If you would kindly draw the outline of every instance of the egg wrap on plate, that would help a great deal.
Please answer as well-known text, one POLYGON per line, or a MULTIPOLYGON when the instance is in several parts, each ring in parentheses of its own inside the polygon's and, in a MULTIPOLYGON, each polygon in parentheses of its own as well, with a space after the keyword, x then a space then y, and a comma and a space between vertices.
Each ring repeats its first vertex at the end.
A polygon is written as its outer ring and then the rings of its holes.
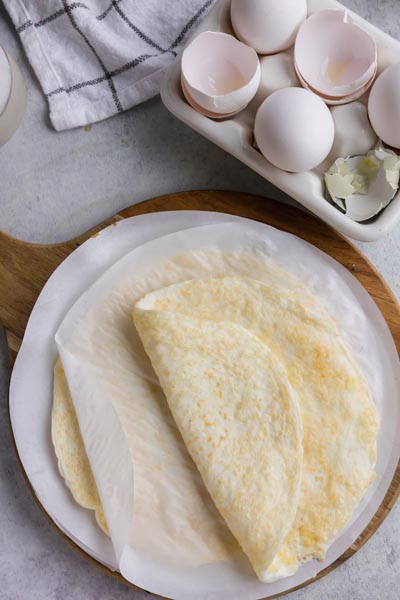
MULTIPOLYGON (((218 508, 249 557, 259 577, 265 581, 293 573, 302 561, 314 557, 322 559, 337 533, 344 527, 374 476, 378 427, 376 411, 364 378, 345 346, 334 323, 315 306, 305 305, 296 293, 243 278, 209 278, 185 282, 150 294, 134 306, 134 320, 187 446, 218 508), (262 381, 271 366, 265 358, 271 353, 284 368, 289 382, 297 392, 303 430, 304 462, 300 498, 296 520, 283 540, 268 572, 259 555, 248 550, 257 542, 265 551, 269 532, 275 528, 275 518, 248 485, 248 457, 239 445, 252 443, 240 429, 241 416, 248 425, 253 414, 257 414, 256 434, 262 437, 264 445, 255 452, 251 470, 255 486, 265 473, 265 464, 274 465, 274 476, 265 491, 280 517, 291 521, 292 507, 297 506, 294 480, 285 480, 285 470, 270 448, 272 433, 263 427, 270 421, 283 438, 287 436, 282 411, 288 411, 283 402, 273 408, 269 403, 275 392, 265 385, 261 388, 265 403, 258 409, 254 390, 242 390, 241 377, 252 377, 252 386, 262 381), (246 348, 249 332, 269 349, 265 357, 261 351, 247 363, 241 360, 239 339, 246 348), (238 506, 243 515, 257 522, 264 517, 264 549, 258 538, 259 532, 251 529, 242 532, 236 521, 238 506), (237 495, 233 504, 228 482, 238 468, 241 473, 241 485, 245 496, 237 495), (247 412, 226 423, 224 410, 235 411, 236 401, 233 390, 246 405, 247 412), (230 371, 229 385, 218 371, 220 360, 230 371), (225 348, 219 343, 222 330, 230 341, 225 348), (229 432, 221 444, 220 429, 222 422, 229 432), (291 511, 281 500, 292 494, 291 511), (224 396, 221 408, 218 392, 221 382, 224 396), (235 327, 243 328, 238 340, 235 327), (236 433, 241 442, 234 443, 236 433)), ((293 449, 287 446, 281 458, 289 464, 294 458, 293 449)))
POLYGON ((73 496, 76 502, 82 506, 95 512, 96 521, 102 530, 108 535, 108 528, 96 485, 85 450, 83 441, 67 382, 60 358, 58 358, 54 368, 54 378, 53 401, 51 424, 52 428, 51 432, 53 444, 58 462, 58 468, 73 496))
MULTIPOLYGON (((162 552, 173 547, 173 558, 189 564, 206 564, 236 556, 239 551, 225 523, 243 547, 259 577, 266 582, 292 575, 306 559, 323 558, 327 549, 348 522, 374 476, 378 424, 377 413, 364 377, 334 322, 302 282, 258 254, 195 250, 169 259, 141 280, 124 283, 103 299, 85 327, 83 341, 74 339, 77 355, 94 365, 95 381, 110 397, 123 425, 134 465, 135 493, 132 538, 139 547, 162 552), (145 538, 149 520, 158 527, 159 538, 145 538), (132 307, 136 328, 132 324, 132 307)), ((75 476, 58 456, 68 482, 75 476)))

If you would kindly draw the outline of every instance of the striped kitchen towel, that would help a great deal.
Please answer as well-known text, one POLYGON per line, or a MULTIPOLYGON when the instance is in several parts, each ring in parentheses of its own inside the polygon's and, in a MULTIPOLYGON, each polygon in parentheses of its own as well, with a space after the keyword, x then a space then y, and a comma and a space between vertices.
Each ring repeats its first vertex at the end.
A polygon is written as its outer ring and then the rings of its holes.
POLYGON ((96 122, 123 111, 150 98, 158 93, 163 71, 174 58, 207 12, 214 0, 79 0, 4 0, 5 5, 21 38, 24 48, 49 103, 51 121, 56 130, 63 130, 96 122))

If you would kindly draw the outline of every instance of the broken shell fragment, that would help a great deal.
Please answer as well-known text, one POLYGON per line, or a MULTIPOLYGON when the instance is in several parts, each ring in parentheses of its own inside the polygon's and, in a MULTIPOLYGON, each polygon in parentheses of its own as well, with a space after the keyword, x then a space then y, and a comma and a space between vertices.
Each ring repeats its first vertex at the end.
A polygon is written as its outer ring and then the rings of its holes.
POLYGON ((375 216, 387 206, 395 196, 399 188, 400 170, 400 157, 393 152, 379 146, 366 155, 349 158, 338 158, 325 175, 326 190, 334 204, 351 219, 358 222, 366 221, 375 216))

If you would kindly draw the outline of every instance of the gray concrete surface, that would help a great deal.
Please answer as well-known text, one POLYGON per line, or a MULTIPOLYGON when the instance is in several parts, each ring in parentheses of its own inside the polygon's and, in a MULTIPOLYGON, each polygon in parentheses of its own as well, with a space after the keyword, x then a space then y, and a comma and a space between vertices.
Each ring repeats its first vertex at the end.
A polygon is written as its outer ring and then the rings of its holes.
MULTIPOLYGON (((28 90, 28 108, 22 126, 9 143, 0 149, 0 228, 19 238, 37 242, 57 242, 78 234, 119 210, 133 203, 156 195, 185 189, 208 188, 236 189, 259 193, 288 201, 285 196, 244 166, 183 125, 168 113, 158 98, 119 116, 93 126, 90 131, 80 129, 56 134, 49 124, 46 102, 4 9, 0 6, 0 42, 17 59, 26 81, 28 90)), ((118 583, 99 571, 82 558, 51 528, 31 497, 17 465, 7 424, 7 359, 4 339, 0 336, 0 600, 101 600, 144 599, 152 596, 118 583)), ((400 506, 398 503, 383 525, 363 549, 345 564, 322 580, 289 596, 290 600, 378 600, 398 600, 400 596, 400 506)), ((357 244, 382 273, 396 294, 400 297, 400 227, 381 241, 373 244, 357 244)), ((344 0, 346 4, 400 40, 400 0, 344 0)))

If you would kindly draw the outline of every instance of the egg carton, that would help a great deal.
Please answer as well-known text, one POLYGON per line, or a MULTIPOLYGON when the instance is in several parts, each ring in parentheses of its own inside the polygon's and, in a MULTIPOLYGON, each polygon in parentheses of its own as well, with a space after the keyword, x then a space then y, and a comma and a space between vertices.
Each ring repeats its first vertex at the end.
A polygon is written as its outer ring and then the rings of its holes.
MULTIPOLYGON (((293 198, 310 211, 340 232, 356 240, 367 242, 376 241, 386 234, 400 220, 400 191, 387 207, 372 220, 362 223, 353 221, 326 199, 324 187, 324 175, 333 161, 329 158, 312 170, 301 173, 288 173, 277 168, 267 161, 254 146, 253 128, 256 109, 250 103, 248 107, 232 118, 217 121, 202 115, 191 107, 184 98, 181 86, 181 56, 178 56, 167 70, 161 86, 161 95, 163 103, 172 114, 211 141, 238 159, 274 185, 293 198)), ((400 43, 335 0, 308 0, 308 15, 327 9, 346 10, 353 21, 373 36, 378 46, 378 75, 389 66, 400 61, 400 43)), ((229 16, 230 0, 220 0, 202 23, 195 35, 203 31, 220 31, 234 35, 229 16)), ((368 92, 359 101, 368 104, 368 92)))

